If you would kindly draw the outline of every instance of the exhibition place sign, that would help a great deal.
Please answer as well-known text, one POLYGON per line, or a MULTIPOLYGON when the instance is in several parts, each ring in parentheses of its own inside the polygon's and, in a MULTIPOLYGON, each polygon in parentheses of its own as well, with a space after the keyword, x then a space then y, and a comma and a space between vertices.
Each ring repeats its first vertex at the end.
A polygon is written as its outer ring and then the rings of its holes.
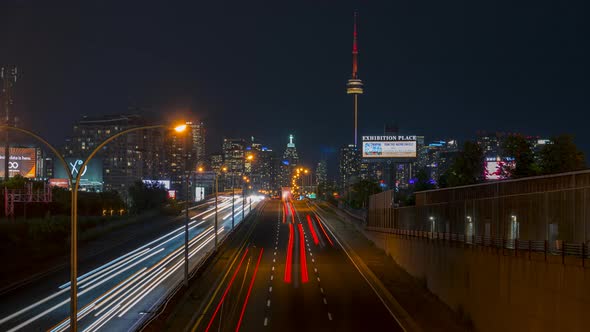
POLYGON ((362 140, 365 141, 413 141, 417 140, 415 135, 405 136, 401 136, 386 135, 382 136, 362 136, 362 140))

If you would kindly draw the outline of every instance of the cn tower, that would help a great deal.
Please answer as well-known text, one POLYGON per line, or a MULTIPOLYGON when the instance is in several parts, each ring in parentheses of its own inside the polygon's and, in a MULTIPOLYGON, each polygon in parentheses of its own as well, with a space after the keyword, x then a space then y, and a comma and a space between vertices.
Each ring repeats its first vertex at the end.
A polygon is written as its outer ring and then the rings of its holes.
POLYGON ((358 75, 358 33, 357 26, 358 14, 356 11, 354 14, 353 47, 352 48, 352 59, 353 65, 352 70, 352 74, 351 78, 347 81, 347 94, 352 94, 354 98, 354 143, 357 147, 358 133, 358 96, 363 94, 363 84, 358 75))

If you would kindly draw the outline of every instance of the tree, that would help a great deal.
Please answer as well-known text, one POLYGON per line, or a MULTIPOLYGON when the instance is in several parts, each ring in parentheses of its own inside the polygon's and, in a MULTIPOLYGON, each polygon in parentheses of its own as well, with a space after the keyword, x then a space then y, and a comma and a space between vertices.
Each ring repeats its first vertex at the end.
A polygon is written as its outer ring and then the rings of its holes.
POLYGON ((381 188, 377 182, 366 180, 360 180, 351 186, 352 196, 350 204, 353 208, 365 208, 368 204, 370 194, 371 195, 381 192, 381 188))
POLYGON ((132 201, 131 208, 131 212, 138 213, 146 210, 163 207, 167 200, 167 194, 164 188, 156 183, 150 183, 146 184, 141 181, 136 181, 128 189, 132 201))
POLYGON ((431 181, 427 173, 424 169, 422 169, 416 174, 415 191, 421 191, 435 189, 435 186, 431 181))
POLYGON ((544 146, 540 152, 540 170, 542 174, 550 174, 574 171, 586 168, 585 156, 583 152, 579 151, 575 143, 572 135, 562 134, 562 135, 552 138, 552 143, 544 146))
POLYGON ((501 146, 504 156, 502 157, 514 158, 514 164, 508 163, 503 166, 502 173, 511 178, 518 178, 537 175, 539 172, 539 167, 536 163, 531 143, 526 138, 521 135, 509 135, 504 141, 501 146))
POLYGON ((481 182, 484 174, 483 157, 483 153, 481 147, 475 142, 466 141, 462 152, 460 152, 451 167, 447 170, 443 176, 445 181, 440 181, 450 187, 473 184, 481 182))

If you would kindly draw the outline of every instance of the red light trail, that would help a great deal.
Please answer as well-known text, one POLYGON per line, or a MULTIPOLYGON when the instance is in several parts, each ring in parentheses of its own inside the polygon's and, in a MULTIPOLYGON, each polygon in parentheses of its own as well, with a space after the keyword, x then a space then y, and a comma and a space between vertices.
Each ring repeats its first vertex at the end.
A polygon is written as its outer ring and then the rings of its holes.
POLYGON ((238 332, 241 325, 242 321, 248 301, 252 290, 255 279, 259 266, 263 252, 263 248, 261 248, 258 260, 254 271, 253 274, 246 297, 240 316, 236 329, 236 332, 238 332))
POLYGON ((300 238, 300 249, 301 273, 302 283, 306 283, 309 281, 307 268, 306 257, 305 243, 304 236, 304 232, 303 227, 301 223, 299 223, 298 226, 300 238))
POLYGON ((308 225, 312 234, 313 239, 315 244, 317 245, 319 244, 319 240, 314 228, 311 220, 310 215, 308 215, 306 216, 308 223, 308 225))
POLYGON ((240 269, 248 251, 248 248, 247 248, 239 264, 230 281, 214 313, 205 331, 208 332, 226 296, 230 289, 237 274, 240 269))
POLYGON ((292 261, 293 239, 293 225, 291 222, 289 225, 289 238, 287 252, 287 256, 285 266, 285 271, 284 280, 287 284, 291 282, 291 269, 292 261))
POLYGON ((333 243, 325 230, 320 219, 316 214, 315 216, 321 229, 325 236, 328 240, 331 245, 332 247, 333 245, 333 243))

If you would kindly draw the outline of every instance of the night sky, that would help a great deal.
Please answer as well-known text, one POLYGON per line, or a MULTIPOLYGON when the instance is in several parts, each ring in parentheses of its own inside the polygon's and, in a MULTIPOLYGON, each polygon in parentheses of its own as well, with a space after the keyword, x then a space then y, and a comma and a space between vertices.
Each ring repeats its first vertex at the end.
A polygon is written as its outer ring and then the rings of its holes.
POLYGON ((590 133, 588 127, 590 60, 588 6, 586 1, 405 1, 344 1, 340 0, 256 1, 168 1, 52 1, 2 0, 0 6, 0 64, 17 64, 22 72, 17 88, 15 106, 22 127, 32 128, 59 145, 71 131, 72 123, 83 115, 126 113, 129 107, 137 107, 172 118, 189 111, 209 126, 208 150, 218 150, 223 136, 257 137, 282 153, 290 133, 294 133, 303 161, 311 166, 322 155, 352 141, 352 98, 345 93, 345 84, 351 73, 352 11, 360 11, 360 76, 365 83, 365 92, 360 101, 360 134, 382 134, 384 123, 397 123, 404 134, 426 135, 427 140, 451 137, 462 140, 474 137, 477 130, 516 132, 545 136, 571 132, 586 154, 590 154, 590 133))

